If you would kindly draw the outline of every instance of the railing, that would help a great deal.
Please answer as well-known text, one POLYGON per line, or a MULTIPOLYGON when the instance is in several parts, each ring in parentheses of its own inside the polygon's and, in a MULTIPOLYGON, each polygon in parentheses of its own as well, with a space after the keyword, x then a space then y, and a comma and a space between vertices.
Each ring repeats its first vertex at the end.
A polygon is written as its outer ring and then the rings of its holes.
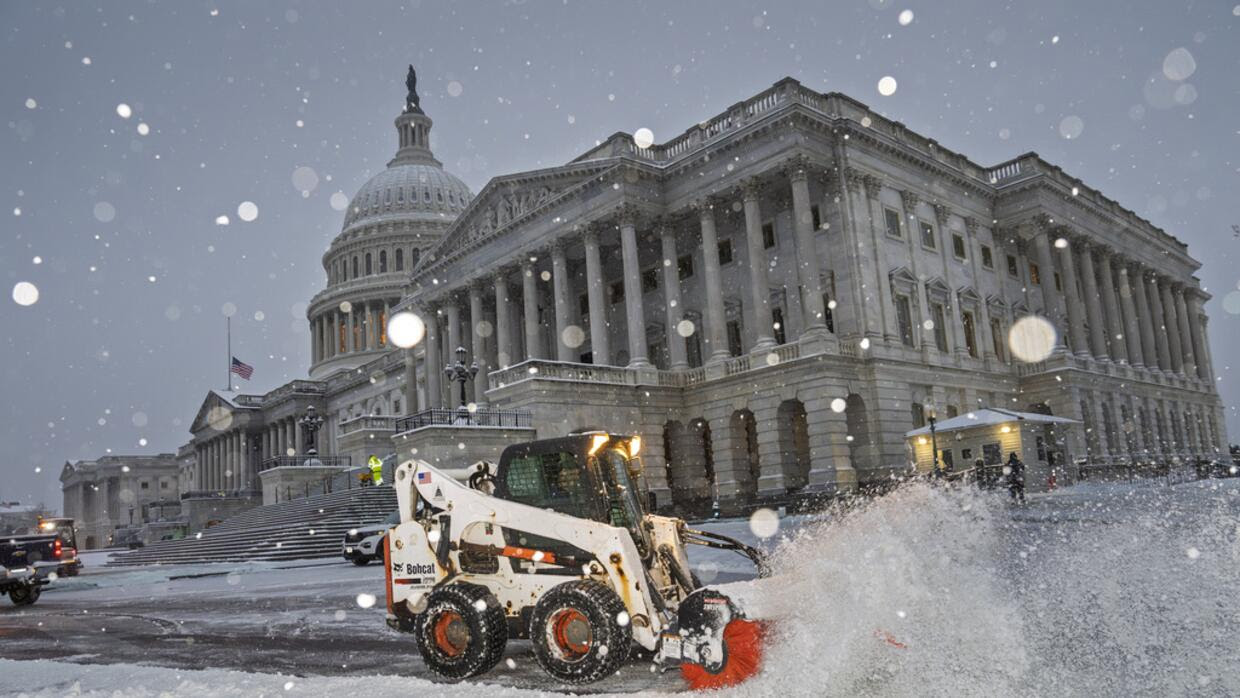
POLYGON ((350 467, 353 463, 350 455, 319 455, 299 454, 292 456, 278 456, 265 459, 261 464, 261 470, 266 470, 277 467, 301 467, 310 466, 317 467, 321 466, 330 467, 350 467))
POLYGON ((368 430, 393 431, 397 417, 389 415, 365 415, 358 417, 346 420, 340 423, 340 430, 341 434, 346 434, 358 431, 368 430))
POLYGON ((253 498, 262 496, 261 490, 194 490, 185 492, 180 495, 181 500, 189 499, 208 498, 239 498, 246 497, 253 498))
POLYGON ((987 176, 990 183, 995 184, 1003 180, 1019 175, 1021 172, 1021 162, 1018 160, 1003 164, 988 171, 987 176))
POLYGON ((432 408, 394 420, 396 433, 402 433, 430 426, 494 427, 523 428, 532 427, 532 415, 528 412, 516 410, 503 410, 484 408, 478 408, 472 411, 460 408, 432 408))
POLYGON ((637 371, 623 367, 542 360, 528 360, 514 366, 489 373, 492 385, 500 387, 533 378, 627 385, 637 385, 637 371))

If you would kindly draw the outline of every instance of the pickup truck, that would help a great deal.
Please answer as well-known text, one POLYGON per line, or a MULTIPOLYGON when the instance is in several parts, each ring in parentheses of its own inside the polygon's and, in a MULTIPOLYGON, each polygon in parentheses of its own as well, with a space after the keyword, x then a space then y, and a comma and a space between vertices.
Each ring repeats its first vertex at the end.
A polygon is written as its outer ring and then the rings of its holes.
POLYGON ((13 604, 18 606, 31 605, 37 601, 44 585, 48 583, 47 575, 58 570, 60 566, 60 559, 64 553, 62 540, 57 534, 47 535, 15 536, 0 540, 0 565, 5 570, 0 580, 0 594, 7 594, 13 604))

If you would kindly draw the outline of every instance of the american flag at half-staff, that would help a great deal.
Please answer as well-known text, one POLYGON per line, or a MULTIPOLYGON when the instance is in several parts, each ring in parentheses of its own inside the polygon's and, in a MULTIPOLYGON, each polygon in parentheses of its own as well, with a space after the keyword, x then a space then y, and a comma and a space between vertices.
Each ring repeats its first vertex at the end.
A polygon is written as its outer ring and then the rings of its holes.
POLYGON ((230 372, 236 374, 246 380, 250 379, 253 372, 253 367, 241 361, 234 356, 231 359, 231 365, 230 372))

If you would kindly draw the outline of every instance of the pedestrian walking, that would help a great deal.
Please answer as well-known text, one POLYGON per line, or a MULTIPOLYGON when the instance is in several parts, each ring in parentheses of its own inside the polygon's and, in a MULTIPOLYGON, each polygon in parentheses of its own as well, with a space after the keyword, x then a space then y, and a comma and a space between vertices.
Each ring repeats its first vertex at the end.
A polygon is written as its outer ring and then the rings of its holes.
POLYGON ((1007 482, 1010 495, 1013 501, 1017 501, 1022 504, 1025 503, 1025 464, 1020 460, 1015 452, 1011 452, 1007 464, 1007 482))

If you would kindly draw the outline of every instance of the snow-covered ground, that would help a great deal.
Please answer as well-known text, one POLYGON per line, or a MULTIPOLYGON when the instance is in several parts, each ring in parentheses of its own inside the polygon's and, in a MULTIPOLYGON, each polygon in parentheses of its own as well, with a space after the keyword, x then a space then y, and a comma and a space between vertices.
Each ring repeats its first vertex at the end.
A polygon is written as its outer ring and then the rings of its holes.
MULTIPOLYGON (((725 589, 753 615, 771 620, 774 629, 762 673, 730 695, 1220 695, 1240 695, 1240 480, 1176 484, 1088 484, 1031 497, 1028 506, 1011 506, 1000 495, 916 485, 814 519, 787 517, 773 541, 777 577, 754 581, 746 560, 730 553, 691 549, 702 581, 725 589)), ((0 658, 0 670, 6 688, 21 687, 34 695, 95 694, 274 695, 534 695, 563 689, 539 672, 527 642, 510 642, 506 664, 468 686, 429 682, 410 637, 388 630, 382 621, 383 570, 322 561, 107 569, 91 564, 79 578, 60 580, 33 609, 0 609, 0 658)), ((637 663, 585 692, 672 693, 684 688, 676 674, 656 675, 637 663)), ((705 527, 756 542, 747 521, 719 521, 705 527)))

